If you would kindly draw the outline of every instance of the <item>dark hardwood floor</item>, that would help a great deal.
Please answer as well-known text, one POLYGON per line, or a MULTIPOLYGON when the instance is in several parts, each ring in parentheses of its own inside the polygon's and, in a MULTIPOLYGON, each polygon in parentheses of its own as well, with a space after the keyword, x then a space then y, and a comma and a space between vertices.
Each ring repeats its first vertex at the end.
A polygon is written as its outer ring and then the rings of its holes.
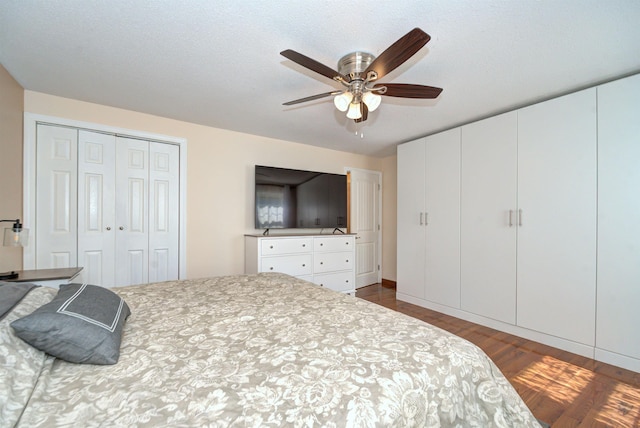
POLYGON ((640 427, 640 374, 603 363, 456 318, 401 301, 396 301, 395 287, 387 285, 376 284, 356 290, 358 297, 406 314, 451 332, 472 342, 485 351, 514 386, 536 417, 554 427, 640 427))

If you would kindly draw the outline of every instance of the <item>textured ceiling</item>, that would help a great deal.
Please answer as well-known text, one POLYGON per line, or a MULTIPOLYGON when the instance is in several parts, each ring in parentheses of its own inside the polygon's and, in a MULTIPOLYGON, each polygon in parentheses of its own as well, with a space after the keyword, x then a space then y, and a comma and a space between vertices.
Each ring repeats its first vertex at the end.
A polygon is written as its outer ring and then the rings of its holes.
POLYGON ((374 2, 367 1, 299 0, 135 0, 88 1, 82 0, 1 0, 0 5, 0 62, 25 89, 182 120, 204 125, 368 155, 383 156, 394 153, 397 144, 487 116, 640 71, 640 2, 636 0, 405 0, 374 2), (431 41, 411 59, 380 81, 423 84, 445 88, 438 100, 415 100, 384 97, 380 107, 359 130, 333 107, 331 97, 285 108, 283 102, 336 89, 340 85, 305 69, 279 55, 283 49, 293 49, 335 69, 341 56, 356 50, 379 54, 415 26, 431 34, 431 41))

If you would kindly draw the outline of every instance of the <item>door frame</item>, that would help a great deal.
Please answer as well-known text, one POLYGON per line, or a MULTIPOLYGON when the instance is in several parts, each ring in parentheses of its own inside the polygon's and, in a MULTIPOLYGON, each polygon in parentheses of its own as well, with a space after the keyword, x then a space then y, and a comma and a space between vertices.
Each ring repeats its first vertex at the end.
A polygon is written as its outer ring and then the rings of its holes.
MULTIPOLYGON (((377 264, 379 267, 377 274, 377 282, 382 283, 382 226, 383 222, 382 215, 382 200, 383 196, 382 175, 381 171, 363 169, 360 168, 344 167, 345 174, 355 171, 372 174, 378 176, 379 195, 376 208, 378 219, 378 229, 376 234, 377 264)), ((351 227, 351 217, 349 211, 349 231, 352 232, 351 227)), ((349 188, 349 206, 351 206, 351 196, 352 194, 349 188)), ((356 263, 357 263, 358 258, 356 254, 356 263)), ((356 275, 358 271, 356 264, 356 275)))
MULTIPOLYGON (((90 131, 108 133, 120 136, 171 144, 177 145, 180 149, 179 160, 179 193, 179 261, 179 279, 185 279, 187 275, 186 268, 187 264, 186 253, 187 243, 186 234, 187 226, 186 205, 187 197, 186 193, 187 187, 187 140, 183 138, 87 122, 58 117, 25 112, 24 116, 23 167, 23 224, 28 228, 36 223, 36 149, 37 125, 42 124, 83 129, 90 131)), ((23 250, 23 269, 35 269, 36 265, 35 260, 36 251, 34 245, 27 245, 23 250)), ((31 236, 31 242, 35 242, 35 236, 31 236)))

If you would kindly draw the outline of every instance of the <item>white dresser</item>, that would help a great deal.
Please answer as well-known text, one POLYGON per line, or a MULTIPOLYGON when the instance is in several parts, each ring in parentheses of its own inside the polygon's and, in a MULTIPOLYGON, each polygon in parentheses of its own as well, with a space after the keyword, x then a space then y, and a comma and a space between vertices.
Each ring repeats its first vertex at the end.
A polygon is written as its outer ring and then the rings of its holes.
POLYGON ((261 272, 282 272, 303 279, 334 290, 355 295, 355 235, 281 235, 277 236, 245 235, 245 273, 249 274, 261 272))

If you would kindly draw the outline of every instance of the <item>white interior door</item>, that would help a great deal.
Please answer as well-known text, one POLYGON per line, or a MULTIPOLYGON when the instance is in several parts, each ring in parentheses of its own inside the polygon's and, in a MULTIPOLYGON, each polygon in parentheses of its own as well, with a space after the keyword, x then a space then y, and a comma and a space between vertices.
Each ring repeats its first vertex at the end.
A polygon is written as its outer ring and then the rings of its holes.
POLYGON ((640 201, 639 193, 640 185, 640 122, 637 115, 640 110, 640 74, 597 87, 598 99, 598 218, 597 313, 596 346, 614 353, 640 359, 640 341, 638 331, 640 323, 640 201))
POLYGON ((399 296, 405 295, 422 299, 425 295, 425 254, 426 250, 424 218, 425 174, 425 142, 423 138, 415 141, 399 145, 397 159, 397 291, 399 296))
POLYGON ((381 282, 380 258, 381 226, 380 212, 381 208, 381 198, 382 176, 381 172, 353 169, 349 169, 351 195, 350 232, 356 234, 356 287, 358 288, 376 283, 381 282))
POLYGON ((461 220, 461 308, 473 313, 512 324, 516 323, 516 261, 517 167, 517 112, 510 112, 462 127, 461 220))
POLYGON ((154 142, 150 142, 149 151, 149 259, 149 282, 155 282, 178 279, 179 275, 179 242, 179 214, 178 210, 179 202, 179 147, 175 145, 154 142))
POLYGON ((115 215, 115 135, 79 130, 78 151, 78 265, 83 267, 79 278, 84 282, 108 287, 115 286, 115 236, 116 232, 115 215))
POLYGON ((455 308, 460 308, 460 158, 461 132, 459 127, 451 130, 430 136, 425 138, 425 213, 426 251, 423 263, 425 268, 425 299, 455 308))
POLYGON ((519 110, 518 115, 518 208, 522 214, 518 220, 517 269, 517 325, 593 346, 595 341, 596 249, 597 173, 596 130, 596 90, 592 88, 519 110))
POLYGON ((77 266, 77 148, 78 130, 71 128, 38 124, 36 132, 37 149, 36 158, 36 204, 38 208, 35 212, 35 269, 63 268, 77 266))
POLYGON ((117 137, 116 150, 116 276, 116 286, 148 283, 149 245, 148 212, 149 142, 131 138, 117 137))

